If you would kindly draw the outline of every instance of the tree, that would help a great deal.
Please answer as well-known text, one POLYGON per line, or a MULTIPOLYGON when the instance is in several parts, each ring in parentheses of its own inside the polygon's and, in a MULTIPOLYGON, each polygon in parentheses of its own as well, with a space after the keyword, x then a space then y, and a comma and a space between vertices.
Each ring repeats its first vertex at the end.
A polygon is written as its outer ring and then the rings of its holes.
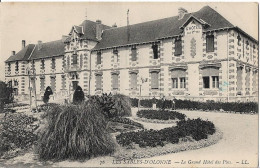
POLYGON ((73 103, 75 104, 82 103, 80 102, 84 101, 84 92, 83 92, 81 87, 79 86, 78 85, 74 93, 73 98, 73 103))
POLYGON ((45 91, 44 95, 43 100, 44 103, 48 103, 49 99, 49 96, 53 94, 52 89, 48 86, 45 91))
POLYGON ((0 82, 0 110, 1 112, 4 108, 4 104, 7 104, 13 102, 13 97, 12 93, 13 91, 12 87, 8 86, 5 82, 1 81, 0 82))

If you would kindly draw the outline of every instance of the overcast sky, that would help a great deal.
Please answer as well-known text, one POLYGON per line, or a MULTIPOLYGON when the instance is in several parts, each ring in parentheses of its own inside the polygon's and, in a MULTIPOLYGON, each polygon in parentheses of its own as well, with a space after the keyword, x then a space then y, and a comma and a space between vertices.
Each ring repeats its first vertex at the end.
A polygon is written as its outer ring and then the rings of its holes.
POLYGON ((119 26, 125 26, 127 22, 126 17, 127 9, 130 9, 130 24, 138 23, 153 20, 169 17, 177 15, 179 7, 183 7, 189 11, 187 12, 194 12, 202 8, 203 6, 208 5, 217 11, 233 24, 241 28, 256 39, 258 39, 258 8, 257 3, 187 3, 165 2, 167 3, 157 2, 144 2, 140 3, 134 2, 124 2, 120 3, 110 2, 103 3, 94 2, 90 3, 0 3, 0 80, 4 80, 4 62, 11 54, 13 50, 17 52, 21 49, 21 41, 26 39, 26 45, 30 43, 37 43, 38 39, 44 42, 61 39, 62 35, 67 35, 73 25, 80 25, 86 18, 86 14, 88 20, 97 21, 95 20, 100 19, 102 23, 110 26, 115 23, 119 26))

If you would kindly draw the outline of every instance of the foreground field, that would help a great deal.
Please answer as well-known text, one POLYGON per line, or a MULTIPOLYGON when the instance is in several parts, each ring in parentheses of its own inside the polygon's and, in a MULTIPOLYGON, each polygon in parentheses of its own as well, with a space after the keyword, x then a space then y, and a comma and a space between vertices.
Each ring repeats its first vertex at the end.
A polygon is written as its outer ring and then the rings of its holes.
MULTIPOLYGON (((153 157, 148 159, 143 159, 143 164, 135 162, 116 162, 113 157, 100 157, 89 160, 85 162, 71 162, 67 160, 65 161, 52 164, 52 166, 67 167, 97 167, 101 166, 106 167, 112 167, 119 166, 123 167, 134 166, 152 166, 156 167, 161 166, 170 167, 168 166, 181 167, 191 167, 192 165, 198 167, 257 167, 258 137, 258 115, 249 115, 241 114, 209 112, 191 111, 179 111, 185 114, 190 118, 198 118, 207 119, 213 122, 217 128, 219 128, 223 133, 223 138, 216 144, 208 147, 195 150, 176 153, 160 156, 153 157), (225 164, 213 165, 201 163, 205 160, 221 160, 221 163, 225 161, 225 164), (163 160, 171 160, 171 164, 158 165, 154 161, 163 160), (186 164, 180 165, 181 160, 188 162, 186 164), (145 164, 145 161, 152 163, 154 163, 153 165, 145 164), (246 161, 247 164, 241 164, 242 160, 246 161), (195 162, 188 164, 189 160, 195 162), (200 163, 199 160, 203 160, 200 163)), ((26 156, 15 158, 6 162, 3 166, 11 165, 16 167, 19 166, 38 166, 43 164, 41 163, 37 163, 32 159, 33 155, 28 154, 26 156)), ((165 124, 143 123, 145 128, 162 128, 170 126, 170 124, 165 124)), ((133 109, 134 114, 137 109, 133 109)))

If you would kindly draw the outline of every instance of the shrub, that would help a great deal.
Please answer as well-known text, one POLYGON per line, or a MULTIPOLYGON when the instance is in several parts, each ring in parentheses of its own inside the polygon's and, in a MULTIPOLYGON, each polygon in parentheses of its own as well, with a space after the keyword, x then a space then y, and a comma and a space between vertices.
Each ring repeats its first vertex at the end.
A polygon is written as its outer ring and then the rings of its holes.
POLYGON ((78 85, 74 93, 73 98, 73 102, 74 104, 78 104, 84 101, 84 92, 83 92, 81 87, 79 86, 78 85))
MULTIPOLYGON (((175 108, 178 109, 198 110, 202 110, 206 111, 210 110, 210 111, 214 110, 218 111, 221 109, 225 110, 223 111, 243 112, 245 113, 258 112, 258 103, 254 102, 216 102, 212 101, 202 102, 186 100, 177 100, 176 98, 175 103, 175 108)), ((152 108, 152 105, 154 100, 152 99, 145 99, 140 101, 142 107, 148 108, 152 108)), ((138 107, 138 99, 132 97, 131 102, 132 107, 138 107)), ((165 103, 165 108, 172 108, 172 101, 170 100, 166 100, 165 103)), ((157 108, 162 108, 163 103, 161 99, 156 101, 156 104, 157 108)))
POLYGON ((110 120, 110 121, 115 122, 124 123, 122 124, 127 124, 131 125, 136 126, 143 129, 144 128, 143 125, 128 118, 116 117, 111 119, 110 120))
POLYGON ((0 156, 4 154, 4 153, 8 151, 18 149, 16 148, 26 149, 30 147, 37 139, 37 135, 33 133, 38 127, 32 124, 37 120, 37 119, 33 117, 22 114, 12 114, 8 113, 8 115, 7 113, 1 122, 0 120, 0 131, 1 129, 0 136, 0 156))
POLYGON ((104 116, 101 112, 102 110, 99 105, 94 100, 90 100, 83 104, 79 105, 75 105, 55 106, 48 111, 46 118, 48 123, 46 128, 42 132, 40 137, 38 141, 37 152, 39 154, 39 158, 43 160, 55 160, 68 159, 79 160, 97 156, 102 155, 111 154, 114 150, 114 143, 111 137, 107 132, 107 125, 108 123, 104 116))
POLYGON ((176 127, 172 127, 166 128, 159 130, 143 130, 136 132, 133 131, 131 132, 122 133, 116 136, 117 141, 120 145, 124 146, 128 146, 134 143, 139 145, 139 147, 143 147, 150 146, 150 147, 163 146, 167 143, 174 143, 172 144, 178 143, 180 138, 185 138, 183 137, 191 136, 194 140, 198 141, 202 139, 207 139, 208 135, 212 135, 215 131, 215 127, 213 123, 209 121, 204 121, 200 119, 196 119, 190 120, 189 118, 186 122, 186 120, 182 120, 178 122, 176 127))
POLYGON ((186 116, 186 115, 175 111, 165 110, 141 110, 137 112, 137 116, 141 118, 153 119, 164 120, 173 120, 177 119, 180 120, 184 120, 186 116))
POLYGON ((0 114, 3 111, 4 107, 4 105, 9 103, 13 102, 13 97, 12 93, 13 91, 12 87, 9 87, 5 82, 1 81, 0 82, 0 114))
POLYGON ((43 98, 43 102, 46 103, 48 103, 49 99, 49 96, 53 94, 53 93, 50 87, 48 86, 45 91, 43 98))
POLYGON ((90 99, 91 99, 98 102, 100 105, 102 109, 102 111, 106 118, 111 118, 121 116, 131 116, 131 103, 129 97, 119 94, 115 95, 104 93, 100 96, 91 96, 90 99))

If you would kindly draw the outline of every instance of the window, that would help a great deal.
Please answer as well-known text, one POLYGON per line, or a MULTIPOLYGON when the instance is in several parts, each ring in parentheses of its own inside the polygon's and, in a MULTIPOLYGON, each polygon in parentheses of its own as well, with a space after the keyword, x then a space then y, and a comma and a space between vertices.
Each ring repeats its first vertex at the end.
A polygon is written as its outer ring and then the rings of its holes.
POLYGON ((209 88, 210 87, 209 82, 209 76, 205 77, 203 77, 203 88, 209 88))
POLYGON ((8 71, 11 71, 11 63, 9 61, 8 66, 8 71))
POLYGON ((67 60, 67 65, 69 68, 70 62, 70 57, 68 55, 67 60))
POLYGON ((212 88, 219 88, 219 76, 212 76, 212 88))
POLYGON ((113 50, 114 58, 114 62, 118 62, 119 60, 118 50, 114 49, 116 50, 113 50))
POLYGON ((130 81, 131 81, 130 85, 131 89, 137 89, 137 73, 131 73, 130 76, 130 81))
POLYGON ((174 55, 177 56, 182 54, 182 40, 180 39, 176 39, 175 42, 175 51, 174 55))
POLYGON ((12 87, 12 81, 9 81, 8 83, 8 87, 12 87))
POLYGON ((17 60, 15 66, 15 71, 18 71, 19 69, 19 62, 17 60))
POLYGON ((249 49, 249 43, 250 42, 246 41, 246 49, 249 49))
POLYGON ((77 54, 73 54, 72 57, 73 57, 72 62, 72 64, 77 64, 77 54))
POLYGON ((214 52, 214 36, 212 35, 210 35, 206 37, 206 51, 209 52, 214 52))
POLYGON ((240 47, 241 45, 241 39, 240 35, 237 36, 238 44, 240 47))
POLYGON ((14 86, 18 86, 18 81, 16 80, 14 80, 14 86))
POLYGON ((44 78, 40 78, 40 90, 43 92, 45 89, 45 84, 44 86, 45 82, 45 79, 44 78))
POLYGON ((153 53, 153 59, 158 59, 159 58, 158 51, 158 45, 156 44, 154 45, 152 45, 153 53))
POLYGON ((151 88, 154 89, 158 89, 159 87, 159 72, 157 72, 153 71, 152 73, 151 71, 151 88))
POLYGON ((78 81, 72 81, 73 90, 77 90, 76 89, 78 86, 78 81))
POLYGON ((178 88, 178 78, 172 78, 172 85, 173 83, 172 88, 178 88))
POLYGON ((98 74, 96 76, 96 90, 101 90, 102 88, 102 75, 98 74))
POLYGON ((101 64, 101 52, 99 52, 101 51, 97 52, 97 64, 101 64))
POLYGON ((186 88, 186 81, 185 77, 181 77, 180 80, 180 88, 186 88))
POLYGON ((44 69, 45 67, 45 62, 43 58, 41 61, 41 69, 44 69))
POLYGON ((137 49, 136 48, 132 48, 131 51, 131 59, 132 61, 136 61, 137 59, 137 49))
POLYGON ((15 88, 13 90, 14 95, 17 96, 18 94, 18 90, 19 89, 15 88))
POLYGON ((52 69, 55 69, 55 58, 52 58, 52 69))
POLYGON ((112 74, 112 88, 114 89, 118 89, 118 74, 112 74))

